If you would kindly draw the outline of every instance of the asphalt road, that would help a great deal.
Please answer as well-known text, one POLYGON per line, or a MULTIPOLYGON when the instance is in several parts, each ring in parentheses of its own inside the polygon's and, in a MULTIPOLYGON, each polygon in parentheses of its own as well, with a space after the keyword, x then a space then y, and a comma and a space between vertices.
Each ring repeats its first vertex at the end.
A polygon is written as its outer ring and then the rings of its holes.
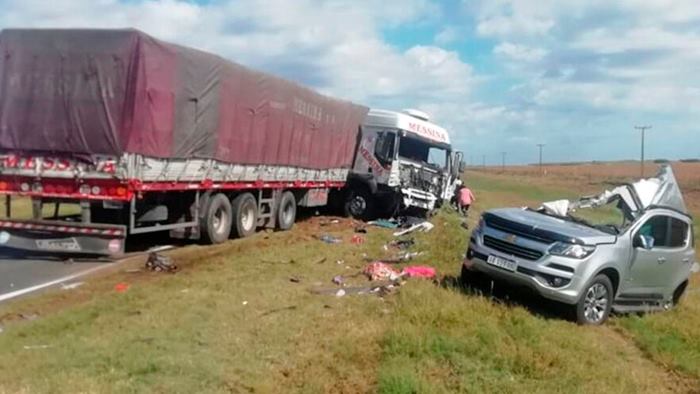
POLYGON ((98 261, 78 261, 71 263, 65 263, 64 261, 32 258, 27 259, 15 256, 1 256, 0 261, 0 302, 31 292, 55 285, 66 284, 80 281, 79 276, 85 274, 105 268, 113 263, 98 261))

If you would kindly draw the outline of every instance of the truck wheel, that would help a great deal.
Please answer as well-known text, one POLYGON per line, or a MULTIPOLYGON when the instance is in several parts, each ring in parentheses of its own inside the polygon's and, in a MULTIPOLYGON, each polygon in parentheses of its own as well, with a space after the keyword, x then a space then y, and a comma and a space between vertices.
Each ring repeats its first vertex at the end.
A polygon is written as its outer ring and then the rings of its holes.
POLYGON ((229 199, 223 194, 219 193, 210 198, 206 205, 202 225, 202 238, 205 243, 212 244, 216 244, 221 243, 228 239, 231 229, 232 208, 229 199))
POLYGON ((285 231, 291 229, 295 223, 297 207, 296 199, 294 195, 291 191, 287 191, 282 194, 277 212, 277 223, 278 229, 285 231))
POLYGON ((244 238, 253 234, 257 228, 258 210, 257 202, 252 194, 248 193, 243 193, 234 198, 232 203, 233 213, 232 235, 236 238, 244 238))
POLYGON ((605 275, 602 274, 597 276, 587 285, 575 307, 577 322, 583 325, 599 325, 605 322, 609 316, 611 310, 613 299, 613 288, 610 279, 605 275))
POLYGON ((672 306, 677 306, 685 293, 688 284, 688 280, 679 285, 676 289, 673 294, 672 301, 672 306))
POLYGON ((344 211, 345 215, 355 218, 365 220, 370 220, 372 217, 374 205, 374 199, 366 188, 361 188, 361 189, 349 191, 345 202, 344 211))

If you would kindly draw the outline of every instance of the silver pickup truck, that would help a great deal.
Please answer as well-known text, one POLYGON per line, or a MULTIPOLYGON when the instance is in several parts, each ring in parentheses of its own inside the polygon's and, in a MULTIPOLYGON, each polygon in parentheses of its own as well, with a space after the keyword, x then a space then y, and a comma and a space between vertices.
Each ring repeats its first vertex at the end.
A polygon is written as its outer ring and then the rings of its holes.
POLYGON ((621 186, 593 197, 586 197, 575 201, 561 200, 543 204, 539 209, 519 208, 497 209, 485 212, 471 236, 468 250, 462 268, 462 281, 468 284, 481 274, 510 283, 530 287, 546 298, 572 305, 580 324, 602 324, 613 310, 617 312, 638 312, 668 309, 679 301, 687 286, 695 257, 692 220, 670 166, 663 166, 656 177, 621 186), (596 219, 604 222, 598 225, 590 218, 596 219), (615 215, 618 219, 616 223, 609 222, 615 215))

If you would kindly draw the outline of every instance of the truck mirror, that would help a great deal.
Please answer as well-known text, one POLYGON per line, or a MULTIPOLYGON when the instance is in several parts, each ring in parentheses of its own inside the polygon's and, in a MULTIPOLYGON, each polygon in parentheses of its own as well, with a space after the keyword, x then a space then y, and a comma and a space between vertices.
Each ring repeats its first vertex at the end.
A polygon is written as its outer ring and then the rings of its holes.
POLYGON ((460 174, 464 172, 466 169, 466 163, 464 161, 460 161, 459 164, 459 170, 460 174))
POLYGON ((635 240, 634 245, 636 247, 646 249, 644 250, 649 250, 653 249, 654 245, 654 238, 651 236, 642 234, 638 234, 635 240))

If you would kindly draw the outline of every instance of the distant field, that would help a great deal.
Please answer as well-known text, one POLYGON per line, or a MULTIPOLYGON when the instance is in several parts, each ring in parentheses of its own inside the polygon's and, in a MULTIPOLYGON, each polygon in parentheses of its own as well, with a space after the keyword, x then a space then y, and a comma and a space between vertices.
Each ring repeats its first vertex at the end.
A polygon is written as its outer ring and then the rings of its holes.
MULTIPOLYGON (((617 183, 633 181, 640 178, 641 169, 639 163, 628 162, 620 163, 596 163, 568 165, 564 164, 554 165, 544 165, 541 170, 537 165, 521 166, 506 166, 504 171, 501 167, 487 167, 483 169, 476 169, 476 172, 485 172, 493 174, 523 176, 537 179, 537 183, 552 186, 560 186, 587 193, 598 191, 617 183)), ((675 175, 679 182, 689 208, 696 212, 700 212, 700 163, 692 163, 672 162, 671 165, 675 175)), ((655 175, 660 165, 649 162, 645 164, 645 177, 651 177, 655 175)))

